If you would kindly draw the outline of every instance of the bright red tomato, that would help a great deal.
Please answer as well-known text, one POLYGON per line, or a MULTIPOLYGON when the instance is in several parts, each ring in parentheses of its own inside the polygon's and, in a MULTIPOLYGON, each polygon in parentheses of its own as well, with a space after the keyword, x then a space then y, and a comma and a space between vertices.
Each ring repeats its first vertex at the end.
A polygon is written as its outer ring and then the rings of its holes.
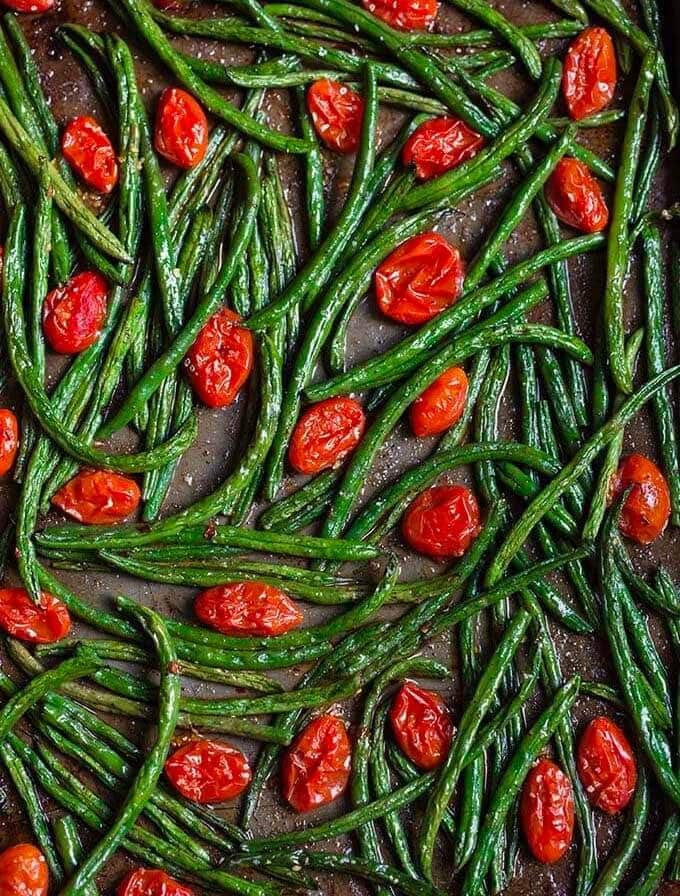
POLYGON ((169 876, 164 871, 152 869, 137 868, 132 871, 121 881, 116 891, 116 896, 194 896, 194 892, 169 876))
POLYGON ((35 604, 23 588, 11 587, 0 589, 0 627, 9 635, 20 640, 32 643, 53 643, 66 636, 71 628, 71 619, 67 607, 58 599, 47 592, 43 592, 39 604, 35 604))
POLYGON ((284 754, 281 769, 282 792, 286 800, 299 812, 306 812, 331 802, 343 793, 348 784, 351 764, 351 747, 344 722, 333 715, 323 715, 310 722, 284 754))
POLYGON ((424 437, 441 433, 447 430, 459 420, 465 408, 468 391, 468 377, 461 367, 452 367, 440 375, 415 401, 410 408, 410 423, 414 434, 418 437, 424 437))
POLYGON ((614 95, 617 78, 617 68, 615 48, 611 36, 603 27, 588 27, 578 35, 569 48, 565 59, 562 80, 562 91, 571 119, 578 120, 601 111, 610 103, 614 95))
POLYGON ((453 736, 453 727, 449 713, 442 699, 437 693, 421 688, 414 683, 407 681, 401 687, 393 699, 389 715, 393 735, 400 748, 410 760, 422 769, 430 770, 441 764, 448 754, 453 736))
POLYGON ((441 175, 465 161, 475 156, 484 145, 485 139, 460 119, 450 117, 441 117, 431 119, 421 124, 407 140, 402 151, 402 160, 405 166, 413 165, 418 179, 425 180, 441 175))
POLYGON ((118 182, 119 170, 114 148, 109 138, 96 120, 88 116, 81 116, 71 119, 62 136, 62 153, 70 166, 88 187, 104 194, 112 192, 118 182))
POLYGON ((410 238, 392 252, 376 269, 374 280, 378 308, 386 316, 403 324, 418 325, 427 322, 456 301, 461 292, 464 276, 464 263, 458 250, 437 233, 430 232, 410 238))
POLYGON ((641 544, 649 544, 662 534, 667 526, 670 514, 670 494, 665 478, 655 463, 643 455, 634 453, 623 459, 612 481, 612 498, 615 498, 632 486, 631 490, 623 506, 620 517, 620 528, 624 535, 641 544))
POLYGON ((16 457, 19 445, 19 424, 16 416, 11 410, 4 408, 0 408, 0 476, 6 475, 13 467, 16 457))
POLYGON ((8 848, 0 854, 0 896, 46 896, 49 886, 49 874, 46 860, 41 851, 31 844, 21 843, 8 848))
POLYGON ((338 464, 350 453, 354 450, 361 439, 365 428, 365 415, 362 407, 356 400, 345 397, 334 397, 310 406, 300 417, 292 436, 289 451, 289 459, 292 467, 300 473, 313 474, 338 464))
POLYGON ((555 863, 566 853, 573 839, 574 823, 574 805, 572 785, 569 779, 559 767, 551 760, 545 758, 538 761, 530 771, 525 781, 520 802, 520 818, 523 831, 531 852, 538 861, 547 864, 555 863))
POLYGON ((52 499, 53 504, 80 522, 88 524, 110 524, 118 522, 131 515, 138 508, 141 498, 141 492, 134 479, 111 471, 84 469, 55 493, 52 499))
POLYGON ((191 169, 201 162, 205 155, 208 145, 208 123, 204 110, 192 95, 181 89, 168 87, 161 95, 157 108, 155 130, 155 147, 158 153, 170 162, 184 169, 191 169))
POLYGON ((556 216, 567 225, 586 233, 600 232, 608 225, 609 211, 600 184, 583 162, 571 157, 564 157, 557 164, 545 187, 545 196, 556 216))
POLYGON ((361 96, 344 84, 327 79, 323 79, 313 82, 307 92, 307 106, 317 134, 328 148, 341 153, 351 153, 357 149, 360 138, 364 107, 364 102, 361 96))
POLYGON ((202 739, 196 739, 188 742, 171 754, 167 760, 164 768, 166 776, 176 790, 188 799, 202 804, 221 802, 233 799, 242 793, 250 783, 252 775, 248 761, 242 752, 224 742, 202 739))
POLYGON ((439 3, 435 0, 362 0, 362 4, 365 9, 395 29, 406 31, 421 30, 427 30, 433 23, 438 13, 439 3))
POLYGON ((1 5, 8 9, 21 13, 37 14, 49 12, 55 8, 56 0, 1 0, 1 5))
POLYGON ((201 331, 186 357, 184 363, 187 376, 194 390, 202 402, 209 407, 222 408, 231 404, 246 381, 252 369, 254 348, 252 333, 249 329, 238 326, 240 319, 238 315, 227 309, 222 309, 213 315, 201 331))
POLYGON ((422 493, 411 503, 402 520, 402 530, 404 538, 411 548, 420 553, 439 559, 463 556, 480 531, 480 516, 478 503, 473 493, 465 485, 455 484, 450 486, 446 485, 432 487, 422 493))
POLYGON ((604 716, 593 719, 584 731, 578 746, 578 771, 581 782, 591 802, 601 810, 612 815, 624 809, 633 797, 637 780, 637 769, 635 757, 629 742, 621 728, 609 718, 604 716))
POLYGON ((98 272, 86 271, 74 276, 64 285, 53 289, 46 297, 43 310, 43 329, 48 343, 55 352, 66 354, 78 353, 89 347, 97 340, 106 316, 108 289, 106 281, 98 272))
POLYGON ((211 588, 204 591, 194 600, 194 612, 203 623, 225 634, 238 635, 270 636, 283 634, 300 626, 305 619, 295 602, 284 593, 271 585, 258 582, 237 582, 211 588))

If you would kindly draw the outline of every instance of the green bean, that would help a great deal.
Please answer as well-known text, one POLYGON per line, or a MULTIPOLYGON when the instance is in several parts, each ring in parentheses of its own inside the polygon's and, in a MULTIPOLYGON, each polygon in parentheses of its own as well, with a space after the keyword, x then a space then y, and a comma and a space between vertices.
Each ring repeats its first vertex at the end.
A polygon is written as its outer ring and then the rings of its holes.
POLYGON ((680 839, 680 816, 675 812, 665 822, 659 835, 648 863, 639 876, 627 892, 627 896, 651 896, 658 891, 658 887, 663 877, 665 870, 680 839))
POLYGON ((301 514, 305 513, 308 508, 314 509, 320 505, 323 510, 323 501, 332 494, 333 489, 340 475, 338 470, 333 469, 324 471, 311 479, 297 490, 273 503, 258 517, 258 526, 264 530, 285 531, 282 527, 292 524, 296 524, 301 514))
MULTIPOLYGON (((66 873, 72 874, 81 860, 83 855, 83 848, 73 815, 65 814, 54 820, 54 831, 55 839, 66 873)), ((98 892, 97 887, 93 885, 85 892, 84 896, 95 896, 98 892)))

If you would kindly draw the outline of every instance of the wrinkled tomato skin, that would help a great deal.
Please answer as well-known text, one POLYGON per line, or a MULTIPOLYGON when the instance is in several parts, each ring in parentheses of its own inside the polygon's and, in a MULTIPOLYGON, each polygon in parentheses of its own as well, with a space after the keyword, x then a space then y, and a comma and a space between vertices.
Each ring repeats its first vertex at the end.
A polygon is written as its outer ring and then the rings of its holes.
POLYGON ((575 229, 585 233, 595 233, 605 229, 609 220, 609 211, 600 184, 584 163, 572 157, 564 157, 557 164, 545 187, 545 196, 551 208, 560 221, 575 229))
POLYGON ((611 36, 603 27, 588 27, 576 37, 570 46, 565 59, 562 80, 562 93, 570 115, 573 120, 579 120, 603 110, 613 99, 617 78, 617 68, 615 48, 611 36))
POLYGON ((242 752, 224 742, 204 739, 194 739, 185 744, 171 754, 165 763, 165 775, 176 790, 188 799, 201 804, 218 803, 233 799, 242 793, 250 783, 252 775, 248 761, 242 752))
POLYGON ((241 317, 227 309, 222 309, 214 314, 199 334, 184 361, 185 372, 192 387, 203 404, 213 408, 224 408, 232 403, 249 376, 253 365, 254 344, 251 331, 238 325, 241 317))
POLYGON ((451 117, 440 117, 431 119, 421 124, 407 140, 402 151, 402 161, 405 166, 413 166, 418 180, 427 180, 441 175, 475 156, 484 145, 485 139, 460 119, 451 117))
POLYGON ((224 634, 233 635, 264 636, 263 637, 280 635, 299 627, 304 620, 304 616, 295 603, 285 593, 270 585, 258 582, 238 582, 210 588, 198 595, 194 603, 194 612, 201 622, 224 634))
POLYGON ((49 885, 49 874, 46 860, 41 851, 31 844, 21 843, 5 849, 0 855, 0 896, 47 896, 49 885))
POLYGON ((439 3, 435 0, 362 0, 363 8, 391 27, 403 31, 423 31, 429 29, 434 22, 438 13, 439 3))
POLYGON ((62 134, 62 153, 72 169, 88 187, 103 194, 111 193, 118 182, 119 172, 118 164, 114 148, 109 138, 96 120, 88 116, 81 116, 71 120, 62 134))
POLYGON ((392 732, 395 740, 404 754, 421 769, 430 770, 440 765, 449 753, 453 735, 453 727, 449 713, 442 699, 437 693, 421 688, 412 682, 405 682, 394 696, 390 708, 389 715, 392 732))
POLYGON ((312 83, 307 92, 307 106, 317 135, 328 148, 339 153, 351 153, 356 151, 360 138, 364 108, 364 101, 360 95, 342 83, 326 79, 322 79, 312 83))
POLYGON ((478 503, 473 493, 464 484, 435 486, 423 492, 411 503, 402 520, 402 532, 406 542, 413 550, 436 559, 443 559, 463 556, 481 529, 478 503))
POLYGON ((56 0, 1 0, 0 4, 6 8, 20 13, 33 14, 38 14, 50 12, 56 7, 56 0))
POLYGON ((33 644, 46 644, 53 643, 68 635, 71 628, 70 614, 66 606, 54 596, 42 591, 40 603, 36 606, 23 588, 11 587, 0 589, 0 628, 13 637, 33 644))
POLYGON ((579 742, 577 760, 579 777, 591 803, 607 814, 613 815, 625 809, 633 797, 637 781, 637 767, 634 754, 629 742, 621 728, 609 718, 602 716, 592 720, 585 730, 579 742))
POLYGON ((362 406, 354 399, 343 397, 337 397, 322 401, 308 408, 300 417, 292 436, 289 451, 289 460, 292 467, 299 473, 314 474, 337 465, 355 449, 362 437, 365 427, 366 419, 362 406))
POLYGON ((157 152, 169 162, 183 169, 191 169, 202 161, 207 151, 209 134, 207 118, 203 109, 193 96, 185 91, 177 88, 168 88, 162 93, 157 107, 154 144, 157 152))
POLYGON ((194 891, 175 880, 161 870, 138 868, 130 872, 119 884, 116 891, 116 896, 194 896, 194 891))
POLYGON ((665 478, 657 465, 644 455, 634 453, 623 459, 613 479, 612 486, 612 500, 617 497, 629 488, 632 488, 621 510, 619 525, 621 532, 627 537, 643 545, 651 543, 664 532, 669 520, 671 507, 669 490, 665 478))
POLYGON ((65 513, 82 523, 107 525, 119 522, 135 512, 141 500, 141 492, 135 480, 123 475, 103 470, 88 470, 80 472, 55 493, 51 502, 65 513))
POLYGON ((284 754, 281 767, 282 795, 297 812, 307 812, 333 801, 343 793, 348 784, 351 765, 351 748, 345 723, 335 716, 323 715, 310 722, 284 754))
POLYGON ((386 317, 407 325, 420 325, 430 320, 455 302, 461 293, 464 277, 464 263, 458 250, 437 233, 429 232, 409 239, 392 252, 376 269, 374 280, 377 303, 380 310, 386 317))
POLYGON ((465 408, 468 392, 468 377, 461 367, 452 367, 440 375, 412 404, 409 412, 411 428, 415 436, 421 438, 445 432, 459 420, 465 408))
POLYGON ((17 417, 11 410, 4 408, 0 408, 0 476, 3 476, 10 472, 14 465, 19 445, 19 425, 17 417))
POLYGON ((45 299, 43 313, 43 330, 50 347, 56 352, 63 354, 72 354, 82 352, 97 340, 106 317, 108 288, 105 280, 98 272, 85 271, 74 276, 64 285, 56 288, 49 293, 45 299))
POLYGON ((555 762, 545 758, 538 761, 530 771, 524 784, 520 805, 520 819, 523 832, 533 856, 541 863, 552 864, 560 860, 568 849, 573 839, 574 823, 574 805, 572 785, 568 778, 555 762))

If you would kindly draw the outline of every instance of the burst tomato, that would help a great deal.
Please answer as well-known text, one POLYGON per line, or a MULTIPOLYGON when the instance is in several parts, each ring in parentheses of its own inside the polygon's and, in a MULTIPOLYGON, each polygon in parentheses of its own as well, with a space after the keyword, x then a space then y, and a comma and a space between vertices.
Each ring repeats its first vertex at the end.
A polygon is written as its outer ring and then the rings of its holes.
POLYGON ((621 511, 619 526, 624 535, 641 544, 649 544, 665 531, 670 515, 670 494, 665 478, 655 463, 643 455, 634 453, 623 459, 613 479, 611 490, 613 499, 630 488, 630 492, 621 511))
POLYGON ((343 397, 338 397, 325 400, 313 405, 304 412, 298 422, 292 436, 289 451, 289 459, 292 467, 298 472, 312 474, 339 464, 357 445, 361 439, 365 426, 365 416, 362 406, 354 399, 343 397))
POLYGON ((468 392, 468 377, 461 367, 451 367, 443 373, 421 394, 411 406, 409 414, 412 431, 418 437, 424 437, 441 433, 453 426, 460 418, 464 410, 468 392))
POLYGON ((448 117, 439 117, 427 121, 420 125, 407 140, 402 151, 402 160, 405 166, 413 165, 418 179, 425 180, 438 176, 476 155, 485 143, 483 136, 474 131, 458 118, 448 117))
POLYGON ((70 120, 62 136, 62 153, 70 166, 87 186, 101 193, 108 194, 114 189, 118 181, 118 164, 114 148, 109 138, 96 120, 88 116, 81 116, 70 120))
POLYGON ((46 592, 42 592, 39 604, 35 604, 23 588, 12 587, 0 589, 0 627, 9 635, 20 640, 36 644, 56 642, 68 634, 71 627, 70 615, 66 606, 54 596, 46 592))
POLYGON ((0 896, 46 896, 49 886, 49 874, 46 860, 41 851, 31 844, 21 843, 5 849, 0 855, 0 896))
POLYGON ((1 5, 8 9, 21 13, 36 14, 50 12, 55 8, 56 0, 1 0, 1 5))
POLYGON ((608 225, 609 211, 599 183, 584 163, 572 157, 564 157, 557 164, 545 187, 545 196, 556 216, 567 225, 586 233, 600 232, 608 225))
POLYGON ((119 884, 116 891, 116 896, 194 896, 194 892, 169 876, 162 870, 137 868, 130 872, 119 884))
POLYGON ((393 735, 400 748, 409 759, 422 769, 430 770, 438 766, 445 758, 449 750, 453 735, 453 727, 449 713, 442 699, 437 693, 421 688, 414 683, 406 681, 393 698, 389 715, 393 735))
POLYGON ((184 169, 191 169, 201 162, 205 155, 208 145, 208 124, 206 116, 200 104, 186 91, 176 88, 168 88, 162 93, 157 107, 154 144, 158 153, 170 162, 184 169))
POLYGON ((289 748, 283 757, 281 769, 282 792, 286 800, 299 812, 306 812, 331 802, 344 792, 349 780, 351 761, 351 747, 344 722, 335 716, 323 715, 310 722, 289 748))
POLYGON ((562 91, 571 119, 578 120, 601 111, 610 103, 614 95, 617 78, 617 67, 615 50, 612 38, 603 27, 589 27, 579 34, 569 48, 565 59, 562 80, 562 91))
POLYGON ((251 779, 251 770, 247 759, 242 752, 223 742, 204 739, 196 739, 188 742, 171 754, 165 764, 165 775, 176 790, 188 799, 201 804, 223 802, 235 798, 247 788, 251 779))
POLYGON ((313 82, 307 92, 307 106, 317 134, 328 148, 341 153, 351 153, 357 149, 360 137, 364 107, 364 102, 361 96, 344 84, 327 79, 323 79, 313 82))
POLYGON ((194 612, 203 623, 225 634, 238 635, 273 636, 283 634, 300 626, 305 618, 295 603, 285 593, 270 585, 258 582, 239 582, 214 587, 203 591, 194 601, 194 612))
POLYGON ((406 31, 421 30, 427 30, 433 23, 438 13, 439 3, 435 0, 362 0, 362 4, 365 9, 395 29, 406 31))
POLYGON ((574 828, 574 805, 572 785, 569 779, 559 767, 551 760, 545 758, 538 761, 530 771, 524 784, 520 805, 520 818, 523 831, 531 852, 539 862, 551 864, 559 860, 567 851, 572 841, 574 828))
POLYGON ((55 352, 66 354, 78 353, 89 347, 97 340, 106 316, 107 306, 107 283, 98 272, 85 271, 72 277, 65 285, 53 289, 46 297, 43 310, 43 327, 46 339, 55 352))
POLYGON ((480 531, 480 517, 478 503, 473 493, 465 485, 453 484, 433 487, 423 492, 411 503, 402 520, 402 530, 404 538, 411 548, 420 553, 439 559, 463 556, 480 531))
POLYGON ((215 313, 201 331, 185 359, 184 364, 187 376, 194 390, 205 405, 215 408, 225 407, 231 404, 250 374, 253 364, 253 338, 250 330, 238 325, 240 317, 226 308, 215 313))
POLYGON ((0 476, 7 474, 12 468, 14 464, 19 446, 19 424, 16 416, 11 410, 4 408, 0 408, 0 476))
POLYGON ((601 810, 612 815, 624 809, 633 797, 637 780, 636 760, 629 742, 621 728, 608 717, 597 717, 590 722, 580 740, 578 748, 578 769, 579 777, 590 801, 601 810))
POLYGON ((88 524, 111 524, 121 521, 133 513, 137 508, 141 499, 141 492, 134 479, 110 471, 85 469, 81 471, 72 479, 56 492, 52 499, 53 504, 80 522, 88 524))

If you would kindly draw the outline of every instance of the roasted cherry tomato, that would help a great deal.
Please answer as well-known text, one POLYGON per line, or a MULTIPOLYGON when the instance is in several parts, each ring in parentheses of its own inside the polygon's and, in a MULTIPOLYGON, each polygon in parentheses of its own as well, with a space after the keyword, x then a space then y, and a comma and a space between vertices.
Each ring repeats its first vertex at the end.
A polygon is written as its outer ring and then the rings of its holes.
POLYGON ((176 790, 188 799, 201 804, 223 802, 235 798, 247 788, 251 780, 251 770, 247 759, 241 751, 223 742, 204 739, 196 739, 188 742, 171 754, 165 764, 165 775, 176 790))
POLYGON ((297 812, 306 812, 331 802, 344 792, 348 784, 351 764, 351 747, 344 722, 333 715, 323 715, 310 722, 300 734, 284 755, 281 768, 282 791, 285 798, 297 812))
POLYGON ((334 397, 310 406, 299 419, 290 442, 289 459, 292 467, 300 473, 313 474, 339 464, 360 442, 365 426, 365 415, 362 407, 356 400, 345 397, 334 397))
POLYGON ((46 860, 42 852, 31 844, 23 843, 5 849, 0 855, 0 896, 47 896, 49 885, 49 874, 46 860))
POLYGON ((588 27, 575 39, 569 48, 565 59, 562 80, 562 91, 571 119, 578 120, 601 111, 610 103, 614 95, 617 78, 617 67, 615 50, 612 38, 603 27, 588 27))
POLYGON ((36 14, 50 12, 55 8, 56 0, 1 0, 1 5, 16 12, 23 13, 36 14))
POLYGON ((483 136, 474 131, 458 118, 448 117, 439 117, 427 121, 420 125, 407 140, 402 151, 402 160, 405 166, 413 165, 418 179, 425 180, 438 176, 476 155, 485 143, 483 136))
POLYGON ((251 372, 253 364, 253 339, 251 331, 239 325, 240 317, 228 309, 222 309, 213 315, 201 331, 185 359, 184 364, 187 376, 194 390, 205 405, 215 408, 226 407, 232 403, 251 372))
POLYGON ((406 31, 427 30, 433 23, 438 13, 439 3, 435 0, 362 0, 362 4, 365 9, 395 29, 406 31))
POLYGON ((116 891, 116 896, 194 896, 194 891, 175 880, 161 870, 138 868, 130 872, 120 883, 116 891))
POLYGON ((184 169, 190 169, 200 163, 204 157, 208 146, 208 123, 204 110, 192 95, 181 89, 169 88, 162 93, 157 107, 154 144, 158 153, 173 164, 184 169))
POLYGON ((54 596, 46 592, 42 592, 39 604, 35 604, 23 588, 9 587, 0 590, 0 626, 6 633, 15 638, 32 643, 53 643, 66 636, 71 628, 71 619, 67 607, 54 596))
POLYGON ((17 454, 19 443, 19 424, 16 416, 10 409, 0 408, 0 476, 7 474, 13 467, 17 454))
POLYGON ((402 520, 402 530, 404 538, 411 548, 420 553, 436 558, 446 558, 463 556, 480 531, 480 517, 478 503, 473 493, 464 484, 435 486, 423 492, 411 503, 402 520))
POLYGON ((117 185, 119 173, 118 164, 114 148, 109 138, 97 121, 89 116, 79 116, 69 122, 62 136, 62 153, 72 169, 88 187, 104 194, 110 193, 117 185))
POLYGON ((410 422, 413 433, 418 437, 423 437, 441 433, 453 426, 460 418, 464 410, 468 392, 468 377, 461 367, 452 367, 440 375, 415 401, 410 408, 410 422))
POLYGON ((572 841, 574 828, 574 805, 572 785, 569 779, 559 767, 551 760, 545 758, 538 761, 530 771, 525 781, 520 802, 520 817, 522 829, 532 854, 540 863, 551 864, 557 862, 567 851, 572 841))
POLYGON ((48 343, 55 352, 66 354, 78 353, 89 347, 97 340, 106 316, 107 306, 107 283, 98 272, 85 271, 72 277, 65 285, 53 289, 46 297, 43 310, 43 329, 48 343))
POLYGON ((458 250, 437 233, 431 232, 413 237, 402 244, 385 259, 376 270, 374 280, 377 302, 381 312, 386 316, 401 323, 412 325, 419 325, 431 319, 456 301, 460 294, 464 277, 464 264, 458 250))
POLYGON ((649 544, 665 531, 670 515, 670 494, 665 478, 655 463, 643 455, 634 453, 623 459, 612 481, 612 498, 616 497, 626 490, 631 489, 621 511, 619 526, 624 535, 641 544, 649 544))
POLYGON ((558 163, 548 181, 545 188, 546 199, 557 217, 566 224, 585 233, 599 232, 607 226, 609 218, 609 211, 599 183, 584 163, 572 157, 564 157, 558 163))
POLYGON ((110 524, 118 522, 131 515, 137 508, 141 499, 141 492, 134 479, 110 471, 84 469, 54 494, 52 503, 81 523, 90 524, 110 524))
POLYGON ((450 747, 453 735, 453 727, 449 713, 442 699, 437 693, 421 688, 414 683, 408 681, 403 684, 394 697, 390 709, 389 716, 393 735, 400 748, 408 758, 420 768, 430 770, 436 767, 445 759, 450 747))
POLYGON ((238 635, 271 636, 283 634, 302 625, 304 617, 295 603, 285 593, 270 585, 254 581, 232 583, 207 589, 198 596, 194 603, 194 612, 203 623, 225 634, 238 635))
POLYGON ((346 153, 354 152, 358 147, 361 131, 364 107, 364 101, 360 95, 342 83, 326 79, 322 79, 312 83, 307 92, 307 106, 317 134, 327 147, 337 152, 346 153))
POLYGON ((629 742, 621 728, 609 718, 604 716, 593 719, 586 728, 580 740, 578 748, 578 769, 579 777, 590 801, 601 810, 612 815, 624 809, 633 797, 637 780, 637 769, 635 757, 629 742))

